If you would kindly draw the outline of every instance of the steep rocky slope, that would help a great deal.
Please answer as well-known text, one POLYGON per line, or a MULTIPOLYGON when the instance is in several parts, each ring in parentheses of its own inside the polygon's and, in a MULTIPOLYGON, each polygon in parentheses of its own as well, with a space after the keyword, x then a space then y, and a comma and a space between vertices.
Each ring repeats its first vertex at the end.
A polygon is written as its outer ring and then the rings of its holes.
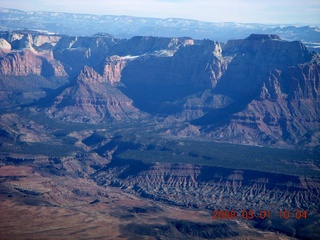
POLYGON ((232 57, 232 61, 228 65, 228 70, 221 80, 219 84, 220 91, 230 96, 235 99, 243 98, 247 95, 251 95, 262 87, 263 82, 267 80, 270 71, 275 70, 279 70, 281 71, 289 67, 309 62, 311 61, 313 56, 302 43, 297 41, 289 42, 281 40, 278 36, 272 35, 263 35, 253 34, 244 40, 230 40, 223 46, 224 56, 232 57))
POLYGON ((284 42, 274 36, 265 36, 253 35, 245 40, 229 41, 224 48, 226 55, 234 55, 225 74, 214 91, 228 96, 235 100, 224 109, 217 109, 209 110, 206 116, 194 121, 195 124, 210 126, 204 131, 213 133, 214 138, 243 143, 251 143, 258 142, 271 144, 276 143, 280 144, 284 143, 318 145, 319 127, 319 108, 320 104, 319 95, 319 55, 310 53, 300 42, 284 42))
POLYGON ((131 98, 133 99, 137 107, 152 113, 162 113, 167 114, 174 113, 180 110, 181 105, 175 103, 174 101, 194 93, 215 87, 226 67, 225 67, 220 44, 213 41, 205 40, 195 44, 181 46, 173 55, 149 55, 143 56, 127 64, 123 71, 121 82, 127 87, 123 91, 131 98))
POLYGON ((46 77, 59 77, 66 76, 66 73, 62 65, 59 61, 55 60, 51 52, 45 51, 37 52, 34 47, 38 46, 33 44, 32 34, 26 34, 22 35, 14 33, 12 34, 8 34, 7 38, 10 42, 8 43, 5 39, 0 38, 7 43, 0 46, 0 54, 1 58, 0 69, 0 74, 3 75, 19 76, 36 75, 40 75, 46 77))
POLYGON ((116 160, 95 174, 95 180, 100 184, 119 187, 127 192, 138 194, 141 196, 181 206, 190 206, 200 208, 222 209, 226 208, 231 209, 256 209, 267 207, 274 210, 283 208, 292 209, 307 209, 311 212, 317 211, 317 203, 319 200, 319 178, 312 178, 298 177, 279 174, 266 173, 247 170, 226 169, 211 167, 204 167, 187 164, 172 164, 158 163, 151 165, 145 165, 138 162, 133 162, 116 160))
POLYGON ((105 79, 91 68, 86 66, 85 66, 78 76, 75 84, 67 88, 57 97, 55 99, 52 105, 45 112, 50 116, 59 119, 63 121, 83 123, 98 123, 103 121, 112 120, 130 120, 132 121, 141 118, 146 115, 141 113, 138 109, 132 106, 132 100, 125 96, 122 92, 108 84, 105 79))
MULTIPOLYGON (((231 40, 224 44, 208 40, 195 40, 188 38, 135 37, 129 39, 118 39, 106 34, 100 34, 90 37, 50 35, 36 32, 25 31, 1 32, 1 49, 0 68, 2 89, 1 96, 7 106, 33 102, 50 117, 69 122, 88 122, 95 123, 108 121, 112 119, 123 120, 136 119, 147 115, 140 112, 146 112, 159 119, 159 128, 167 128, 174 124, 184 122, 189 125, 195 125, 200 131, 195 132, 203 137, 221 141, 250 144, 318 146, 319 139, 319 55, 310 51, 299 41, 290 42, 282 40, 276 35, 265 35, 253 34, 246 39, 231 40), (30 92, 29 85, 33 85, 34 92, 30 92)), ((182 137, 186 129, 177 127, 172 133, 182 137)))

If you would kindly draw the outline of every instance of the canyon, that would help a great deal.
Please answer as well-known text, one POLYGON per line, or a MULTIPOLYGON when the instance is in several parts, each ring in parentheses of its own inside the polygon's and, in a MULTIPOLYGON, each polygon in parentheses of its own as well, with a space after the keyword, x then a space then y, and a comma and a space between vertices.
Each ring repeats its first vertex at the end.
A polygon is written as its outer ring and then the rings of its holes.
MULTIPOLYGON (((196 127, 201 136, 205 136, 213 140, 246 144, 293 146, 319 146, 319 54, 310 51, 301 43, 297 41, 290 42, 282 40, 276 35, 253 35, 243 40, 230 40, 225 45, 209 40, 198 41, 188 38, 135 37, 127 40, 116 39, 110 36, 76 37, 17 32, 3 32, 1 36, 3 45, 1 52, 0 67, 3 100, 7 107, 13 107, 13 103, 31 103, 40 111, 44 111, 49 117, 65 121, 82 123, 86 122, 99 123, 114 120, 130 120, 160 116, 162 122, 184 122, 196 127), (27 88, 33 84, 32 90, 27 88)), ((183 129, 175 135, 183 135, 183 129)))
POLYGON ((198 40, 187 37, 164 37, 138 36, 122 39, 101 33, 90 36, 71 36, 26 30, 0 31, 0 196, 1 202, 0 239, 59 239, 62 235, 69 239, 107 238, 112 239, 244 239, 319 239, 320 148, 319 99, 320 55, 312 51, 299 41, 284 40, 274 34, 252 34, 243 39, 230 40, 225 43, 209 40, 198 40), (213 216, 215 210, 225 212, 235 211, 238 215, 232 219, 225 215, 213 216), (261 217, 261 211, 269 212, 267 219, 261 217), (250 210, 256 213, 250 220, 247 214, 250 210), (291 213, 287 220, 280 212, 291 213))

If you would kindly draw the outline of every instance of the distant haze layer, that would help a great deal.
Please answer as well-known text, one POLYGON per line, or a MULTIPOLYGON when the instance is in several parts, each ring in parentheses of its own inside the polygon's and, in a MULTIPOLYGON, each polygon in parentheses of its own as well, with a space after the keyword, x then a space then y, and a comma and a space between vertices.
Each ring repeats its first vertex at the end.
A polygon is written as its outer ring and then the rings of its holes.
POLYGON ((316 0, 307 0, 303 1, 293 0, 285 0, 279 1, 275 0, 265 1, 241 0, 216 1, 198 0, 140 0, 136 1, 122 0, 114 1, 108 0, 104 1, 94 0, 83 0, 79 1, 73 0, 66 1, 62 0, 51 1, 47 0, 40 1, 34 0, 29 1, 19 0, 14 1, 8 0, 1 0, 0 7, 11 8, 27 11, 50 11, 80 13, 86 13, 104 15, 126 15, 144 17, 171 18, 180 18, 193 19, 205 21, 222 22, 260 23, 298 24, 297 23, 318 25, 320 22, 320 1, 316 0))

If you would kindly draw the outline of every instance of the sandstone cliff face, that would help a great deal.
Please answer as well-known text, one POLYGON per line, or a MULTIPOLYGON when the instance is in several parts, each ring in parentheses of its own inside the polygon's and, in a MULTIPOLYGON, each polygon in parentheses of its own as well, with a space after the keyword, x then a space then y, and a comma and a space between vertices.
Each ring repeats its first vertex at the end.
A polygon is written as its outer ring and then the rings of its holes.
POLYGON ((252 99, 244 109, 230 115, 225 121, 225 126, 217 126, 214 130, 213 138, 252 144, 252 143, 257 142, 272 144, 283 144, 290 143, 296 145, 300 144, 313 146, 319 144, 318 140, 320 123, 319 118, 320 114, 319 109, 320 104, 319 97, 319 67, 311 64, 303 64, 286 69, 282 72, 278 72, 271 74, 269 79, 264 82, 260 96, 252 99))
POLYGON ((124 84, 128 85, 136 83, 148 86, 161 87, 177 86, 178 87, 190 86, 201 89, 210 88, 216 85, 217 81, 221 76, 224 70, 223 67, 222 51, 219 43, 207 40, 206 40, 197 45, 192 45, 180 46, 180 48, 171 55, 167 56, 148 55, 140 58, 133 62, 124 69, 124 74, 122 80, 124 84))
POLYGON ((0 34, 0 36, 8 42, 9 42, 12 47, 12 49, 17 50, 22 50, 26 48, 31 49, 36 49, 37 51, 41 51, 50 47, 52 48, 53 47, 61 40, 62 36, 56 35, 48 35, 37 32, 27 31, 2 32, 0 34))
POLYGON ((110 47, 116 44, 116 40, 110 37, 70 37, 66 36, 61 39, 55 46, 53 50, 54 57, 62 63, 65 67, 67 72, 71 78, 76 78, 84 66, 88 66, 93 67, 100 72, 100 69, 104 67, 100 65, 102 65, 107 55, 107 53, 110 47))
POLYGON ((9 51, 11 50, 11 46, 5 39, 1 38, 0 39, 0 47, 1 51, 9 51))
POLYGON ((180 46, 193 45, 195 40, 188 38, 175 38, 153 37, 146 37, 138 36, 122 42, 114 46, 110 51, 110 55, 129 56, 127 55, 133 56, 137 56, 145 54, 159 51, 163 50, 170 51, 176 51, 180 46))
POLYGON ((5 32, 0 35, 4 38, 2 42, 4 41, 7 43, 5 48, 0 48, 0 74, 3 75, 16 76, 39 75, 46 77, 61 77, 67 75, 63 67, 60 62, 54 59, 52 52, 48 51, 44 51, 41 47, 46 44, 55 44, 59 39, 59 37, 53 37, 42 35, 34 35, 27 33, 13 33, 5 32))
POLYGON ((74 37, 54 35, 47 35, 35 32, 27 32, 4 32, 0 33, 1 41, 1 57, 0 70, 3 75, 25 76, 31 74, 40 75, 44 74, 45 77, 52 75, 57 77, 62 76, 67 76, 74 79, 85 65, 94 66, 99 70, 105 59, 109 48, 117 43, 117 40, 110 36, 98 37, 74 37))
POLYGON ((25 76, 31 74, 40 75, 41 73, 42 63, 41 59, 37 57, 34 53, 29 50, 27 50, 23 52, 17 52, 9 54, 0 60, 1 61, 1 65, 0 74, 4 75, 25 76))
POLYGON ((34 35, 33 42, 34 46, 35 46, 39 48, 49 47, 49 46, 53 47, 60 41, 62 37, 57 35, 36 35, 35 37, 34 35))
POLYGON ((282 70, 295 65, 305 63, 312 60, 312 55, 302 43, 298 42, 289 42, 268 36, 253 35, 243 40, 231 40, 227 42, 223 48, 224 54, 226 56, 230 56, 232 59, 228 65, 228 70, 219 83, 219 90, 236 99, 242 98, 260 89, 263 83, 268 77, 270 71, 277 70, 282 70))
POLYGON ((108 82, 111 84, 113 84, 121 81, 122 71, 124 67, 125 67, 128 60, 120 57, 116 55, 108 57, 107 57, 105 62, 104 65, 103 71, 103 75, 107 82, 108 82))
POLYGON ((232 98, 233 102, 221 109, 213 109, 205 116, 193 123, 207 126, 204 131, 214 139, 248 144, 261 143, 286 145, 287 144, 318 145, 319 128, 319 105, 319 56, 311 53, 299 42, 286 42, 274 37, 252 36, 245 40, 239 40, 228 42, 224 48, 227 53, 233 56, 226 72, 221 79, 217 86, 216 91, 232 98))
MULTIPOLYGON (((121 42, 111 47, 108 52, 108 56, 105 60, 103 66, 103 75, 109 83, 113 84, 122 81, 122 70, 129 64, 130 66, 125 71, 124 80, 128 74, 138 78, 136 79, 134 84, 140 84, 136 82, 136 80, 140 79, 146 84, 154 84, 154 76, 143 76, 139 77, 138 75, 144 75, 145 68, 144 64, 146 61, 155 60, 156 62, 151 64, 155 65, 160 64, 160 66, 150 66, 153 70, 150 71, 157 71, 156 67, 163 70, 162 58, 158 63, 158 57, 172 57, 178 49, 185 46, 194 44, 194 40, 189 38, 171 38, 149 37, 135 37, 121 42), (133 62, 131 66, 131 62, 133 62)), ((161 81, 157 83, 161 85, 161 81)))
POLYGON ((194 93, 215 87, 215 86, 225 70, 225 64, 222 56, 220 44, 216 42, 205 40, 196 45, 190 45, 180 46, 178 50, 171 55, 158 56, 152 54, 141 57, 127 64, 122 73, 121 81, 126 87, 125 92, 129 97, 133 99, 137 107, 149 112, 162 113, 173 113, 178 111, 182 107, 175 104, 174 101, 194 93))
POLYGON ((214 88, 221 77, 225 70, 221 47, 219 43, 208 40, 204 40, 198 45, 187 46, 178 50, 174 55, 171 62, 170 66, 170 70, 172 73, 171 79, 174 80, 175 84, 187 85, 189 84, 196 88, 214 88))
POLYGON ((59 119, 63 121, 83 123, 96 123, 106 121, 118 120, 125 121, 138 119, 143 116, 138 109, 132 106, 132 100, 129 99, 117 89, 105 82, 104 78, 91 68, 86 66, 84 68, 78 76, 74 85, 65 89, 61 94, 56 97, 51 107, 46 110, 46 113, 51 117, 59 119))
POLYGON ((14 52, 4 55, 0 58, 0 74, 4 75, 19 76, 35 75, 39 75, 47 77, 61 77, 67 75, 62 65, 50 57, 43 56, 39 55, 34 52, 30 50, 26 49, 26 50, 19 52, 14 52))

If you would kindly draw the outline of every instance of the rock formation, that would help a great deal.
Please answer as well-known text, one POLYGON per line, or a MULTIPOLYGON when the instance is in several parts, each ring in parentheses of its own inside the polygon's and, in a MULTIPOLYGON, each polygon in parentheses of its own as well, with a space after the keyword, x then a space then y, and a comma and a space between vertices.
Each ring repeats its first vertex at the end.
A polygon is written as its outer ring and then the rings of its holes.
MULTIPOLYGON (((11 79, 15 76, 23 77, 38 76, 50 81, 55 81, 60 89, 48 97, 52 99, 44 104, 40 102, 38 106, 45 106, 45 112, 51 117, 65 121, 80 122, 103 122, 111 119, 128 119, 129 115, 136 119, 137 113, 141 111, 164 117, 163 126, 167 123, 186 122, 200 127, 202 136, 211 138, 215 140, 249 144, 268 144, 317 146, 319 142, 319 55, 311 52, 300 42, 296 41, 291 42, 282 40, 276 35, 251 34, 247 39, 231 40, 224 44, 208 40, 197 41, 187 38, 136 37, 122 40, 103 34, 87 37, 51 35, 27 31, 1 32, 1 45, 0 74, 11 79), (64 81, 60 82, 57 78, 68 78, 68 84, 64 81)), ((2 96, 10 96, 9 92, 3 91, 2 96)), ((46 87, 37 82, 38 89, 46 87)), ((178 128, 174 133, 179 135, 178 128)))
POLYGON ((274 37, 264 36, 266 37, 252 35, 246 40, 237 40, 228 42, 224 48, 227 55, 233 55, 232 59, 228 66, 228 69, 219 82, 216 91, 228 96, 235 100, 224 109, 214 109, 201 119, 195 120, 195 124, 210 125, 207 129, 215 139, 251 144, 258 142, 272 144, 276 143, 281 144, 289 143, 294 144, 304 144, 319 145, 318 141, 314 141, 319 134, 319 76, 319 55, 310 53, 300 42, 287 42, 274 37))
POLYGON ((122 92, 105 82, 103 77, 93 70, 92 68, 85 66, 78 76, 74 85, 65 89, 60 95, 56 97, 51 107, 49 107, 46 111, 49 116, 65 121, 81 123, 98 123, 104 121, 119 120, 123 121, 139 119, 144 116, 139 110, 132 106, 132 100, 126 97, 122 92))
POLYGON ((109 165, 100 172, 95 175, 95 180, 100 184, 119 187, 123 189, 127 192, 139 194, 139 195, 171 204, 183 206, 190 206, 202 208, 222 209, 226 208, 231 209, 254 209, 262 205, 275 209, 283 207, 308 209, 309 207, 315 210, 319 192, 319 179, 300 178, 286 175, 276 174, 268 174, 260 172, 235 170, 210 167, 202 167, 185 164, 176 165, 161 163, 136 167, 133 165, 138 163, 132 163, 116 162, 109 165), (140 169, 134 173, 133 168, 140 169))

